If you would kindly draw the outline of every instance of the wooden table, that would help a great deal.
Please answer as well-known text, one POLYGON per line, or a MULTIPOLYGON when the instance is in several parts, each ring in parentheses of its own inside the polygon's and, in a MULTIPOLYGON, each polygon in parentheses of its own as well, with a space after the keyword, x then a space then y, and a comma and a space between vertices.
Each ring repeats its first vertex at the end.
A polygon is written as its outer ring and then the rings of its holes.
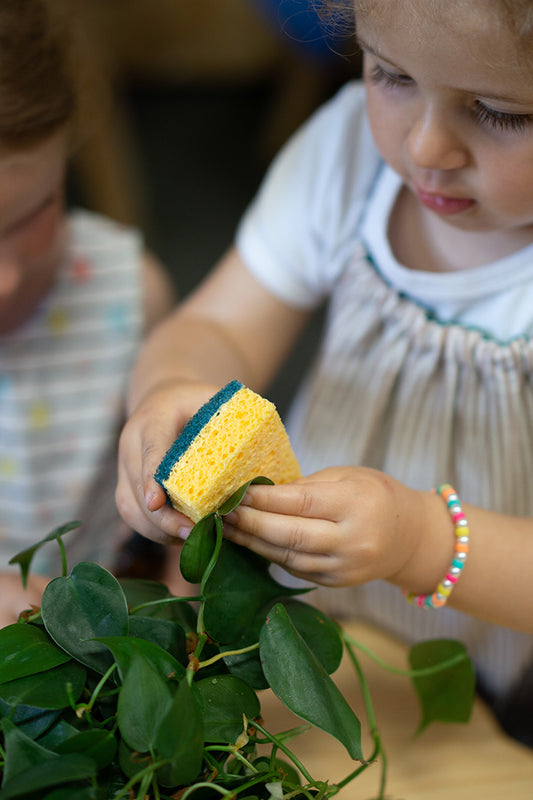
MULTIPOLYGON (((367 657, 357 653, 369 684, 382 743, 388 759, 387 800, 533 800, 533 751, 519 744, 502 733, 488 709, 477 699, 471 720, 466 724, 433 724, 416 739, 412 736, 418 725, 420 714, 418 701, 408 678, 396 675, 378 666, 367 657)), ((293 740, 289 746, 315 778, 334 782, 350 774, 356 766, 340 743, 321 731, 313 730, 293 740)), ((361 624, 344 624, 345 631, 362 642, 387 663, 402 669, 407 669, 406 647, 386 635, 361 624)), ((369 755, 372 751, 365 711, 352 663, 346 657, 340 668, 332 677, 360 719, 363 731, 363 752, 369 755)), ((260 694, 262 713, 266 728, 273 732, 287 729, 301 722, 288 711, 269 690, 260 694)), ((378 764, 374 764, 336 795, 342 800, 370 800, 377 796, 381 770, 378 764)))

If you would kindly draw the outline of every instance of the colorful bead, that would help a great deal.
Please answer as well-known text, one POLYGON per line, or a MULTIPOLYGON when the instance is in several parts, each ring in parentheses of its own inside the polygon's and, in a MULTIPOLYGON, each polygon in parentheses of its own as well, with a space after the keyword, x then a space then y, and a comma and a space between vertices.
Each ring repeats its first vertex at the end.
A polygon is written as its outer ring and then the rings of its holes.
POLYGON ((428 595, 417 595, 412 592, 404 592, 408 602, 422 608, 437 609, 445 605, 461 573, 469 551, 469 537, 470 533, 468 523, 456 492, 450 484, 443 484, 436 489, 436 493, 440 495, 446 503, 455 528, 455 535, 454 556, 445 577, 439 584, 436 591, 428 595))

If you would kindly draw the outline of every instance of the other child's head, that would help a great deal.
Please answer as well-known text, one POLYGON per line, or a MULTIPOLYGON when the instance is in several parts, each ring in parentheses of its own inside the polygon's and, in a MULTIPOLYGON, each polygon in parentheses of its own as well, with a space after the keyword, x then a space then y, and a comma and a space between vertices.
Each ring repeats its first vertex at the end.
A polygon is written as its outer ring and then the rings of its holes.
POLYGON ((13 330, 27 318, 53 283, 63 248, 64 194, 65 172, 78 112, 77 71, 72 42, 56 8, 45 0, 0 0, 0 334, 13 330))

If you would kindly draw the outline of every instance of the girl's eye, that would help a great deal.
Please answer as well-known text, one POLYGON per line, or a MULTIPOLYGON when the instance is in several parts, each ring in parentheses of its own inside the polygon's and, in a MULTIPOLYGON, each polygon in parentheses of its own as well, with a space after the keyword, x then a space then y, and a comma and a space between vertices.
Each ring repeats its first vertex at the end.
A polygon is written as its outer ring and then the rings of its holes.
POLYGON ((408 75, 402 74, 394 74, 389 72, 384 69, 379 64, 375 64, 369 72, 369 77, 372 82, 377 85, 381 85, 388 89, 403 88, 412 85, 413 81, 408 75))
POLYGON ((523 133, 533 121, 533 114, 520 114, 504 112, 489 108, 479 101, 476 101, 473 111, 477 122, 498 131, 504 132, 509 131, 523 133))

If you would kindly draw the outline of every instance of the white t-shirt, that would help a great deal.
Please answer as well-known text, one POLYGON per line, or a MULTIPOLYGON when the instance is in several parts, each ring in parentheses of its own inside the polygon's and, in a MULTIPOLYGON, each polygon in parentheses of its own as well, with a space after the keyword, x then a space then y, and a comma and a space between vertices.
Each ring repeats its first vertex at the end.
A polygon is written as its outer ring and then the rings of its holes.
MULTIPOLYGON (((329 297, 329 310, 323 341, 315 362, 296 397, 287 420, 288 432, 305 474, 334 465, 364 465, 380 469, 412 487, 425 490, 444 482, 453 483, 463 501, 509 514, 533 516, 533 495, 530 477, 533 473, 533 246, 493 263, 465 271, 440 273, 409 270, 396 261, 386 238, 389 216, 401 184, 399 179, 381 160, 372 140, 364 105, 364 87, 351 82, 313 116, 280 153, 238 229, 237 246, 250 271, 276 296, 297 308, 313 308, 329 297)), ((487 687, 498 694, 505 692, 533 658, 533 637, 473 619, 448 607, 434 612, 409 606, 396 588, 379 580, 361 587, 335 590, 319 588, 313 596, 331 614, 365 617, 410 641, 442 635, 460 639, 466 644, 487 687)), ((521 557, 510 551, 509 560, 521 557)))

